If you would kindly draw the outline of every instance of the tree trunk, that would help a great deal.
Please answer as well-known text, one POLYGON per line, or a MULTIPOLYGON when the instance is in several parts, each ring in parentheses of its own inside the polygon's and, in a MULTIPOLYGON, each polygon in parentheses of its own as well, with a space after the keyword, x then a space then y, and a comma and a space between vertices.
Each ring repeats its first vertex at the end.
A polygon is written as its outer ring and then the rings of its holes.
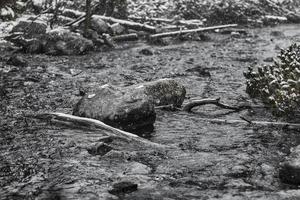
POLYGON ((91 19, 91 0, 86 0, 86 12, 85 27, 85 34, 87 34, 89 27, 90 29, 91 19))

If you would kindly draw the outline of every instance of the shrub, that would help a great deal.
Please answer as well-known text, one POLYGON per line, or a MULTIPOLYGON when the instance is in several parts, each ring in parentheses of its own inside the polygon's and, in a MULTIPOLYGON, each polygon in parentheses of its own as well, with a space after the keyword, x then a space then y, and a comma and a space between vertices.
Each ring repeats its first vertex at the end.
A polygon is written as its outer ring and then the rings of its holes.
POLYGON ((257 67, 256 71, 252 66, 249 70, 245 75, 247 82, 247 87, 246 91, 250 94, 251 97, 257 97, 262 99, 266 104, 270 105, 275 114, 280 115, 292 116, 300 111, 299 107, 300 105, 300 45, 294 44, 284 50, 281 50, 278 60, 273 63, 275 64, 257 67))

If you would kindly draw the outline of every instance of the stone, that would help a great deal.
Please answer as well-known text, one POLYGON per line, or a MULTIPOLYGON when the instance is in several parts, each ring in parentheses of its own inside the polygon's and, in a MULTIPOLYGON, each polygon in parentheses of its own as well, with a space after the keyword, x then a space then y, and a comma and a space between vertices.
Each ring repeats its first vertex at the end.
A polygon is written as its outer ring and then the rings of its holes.
POLYGON ((130 193, 136 191, 138 189, 138 185, 134 183, 127 181, 122 181, 124 182, 119 182, 114 184, 112 190, 109 190, 109 193, 116 195, 118 194, 125 193, 130 193))
POLYGON ((27 40, 27 44, 23 46, 23 50, 27 53, 33 54, 38 53, 43 53, 44 51, 44 49, 45 41, 41 40, 37 38, 32 38, 34 39, 27 40))
POLYGON ((153 54, 153 53, 150 49, 146 48, 144 48, 138 52, 140 53, 138 54, 142 54, 148 56, 154 55, 153 54))
POLYGON ((288 22, 295 23, 300 23, 300 14, 298 13, 290 13, 286 16, 288 21, 288 22))
POLYGON ((129 92, 128 88, 119 88, 114 86, 108 85, 104 85, 96 90, 95 92, 85 94, 75 107, 73 114, 79 116, 97 119, 109 125, 129 131, 131 131, 145 127, 153 126, 154 121, 156 116, 153 103, 147 96, 147 95, 141 92, 129 92))
POLYGON ((23 32, 24 34, 32 37, 36 35, 45 34, 47 29, 47 25, 44 21, 38 20, 33 20, 35 21, 29 20, 21 20, 13 27, 12 32, 23 32))
POLYGON ((112 24, 110 27, 110 29, 113 35, 120 35, 125 33, 126 32, 126 28, 120 24, 118 23, 114 23, 116 24, 112 24))
POLYGON ((16 55, 11 56, 8 60, 7 63, 7 64, 11 65, 16 66, 26 67, 28 64, 26 60, 20 56, 16 55))
POLYGON ((186 92, 184 86, 171 79, 163 79, 155 81, 126 87, 122 87, 122 88, 110 85, 105 85, 86 93, 76 105, 73 110, 73 114, 78 116, 91 118, 100 120, 109 125, 129 131, 134 132, 141 129, 145 129, 152 130, 156 115, 154 106, 169 105, 173 105, 177 107, 180 107, 184 100, 186 92))
POLYGON ((299 185, 300 185, 300 145, 291 150, 291 154, 287 157, 283 163, 281 163, 281 167, 279 172, 279 176, 282 181, 283 182, 288 184, 299 185))
POLYGON ((144 90, 145 94, 151 98, 156 106, 169 105, 173 105, 176 107, 180 107, 182 104, 185 98, 186 92, 185 87, 174 80, 172 79, 161 79, 159 80, 150 82, 142 84, 136 87, 141 89, 144 90))
POLYGON ((113 148, 110 146, 102 142, 98 142, 100 143, 97 143, 88 148, 87 149, 88 153, 92 155, 100 155, 102 156, 106 154, 112 150, 113 148))
POLYGON ((47 41, 45 43, 44 50, 46 54, 53 55, 81 55, 93 49, 94 45, 92 41, 85 38, 81 35, 76 33, 71 32, 68 30, 60 29, 56 29, 47 33, 43 38, 43 40, 47 41))
POLYGON ((5 20, 11 20, 15 18, 16 16, 14 12, 11 8, 6 6, 6 7, 1 8, 0 6, 0 19, 5 20))
POLYGON ((109 27, 107 23, 105 21, 98 17, 93 16, 91 20, 91 29, 95 30, 98 34, 108 33, 109 31, 109 27))

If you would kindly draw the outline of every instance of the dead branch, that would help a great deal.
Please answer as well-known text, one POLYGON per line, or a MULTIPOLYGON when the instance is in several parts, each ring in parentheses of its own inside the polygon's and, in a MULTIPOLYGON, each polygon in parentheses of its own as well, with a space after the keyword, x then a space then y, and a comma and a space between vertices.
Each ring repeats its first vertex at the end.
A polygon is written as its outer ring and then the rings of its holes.
POLYGON ((194 100, 188 103, 183 107, 183 111, 190 112, 191 112, 191 109, 195 107, 204 105, 211 104, 215 105, 224 109, 237 110, 237 111, 248 107, 242 106, 235 107, 233 106, 227 105, 223 103, 220 102, 220 98, 216 98, 218 99, 208 99, 194 100))
POLYGON ((137 142, 142 144, 147 147, 164 148, 168 147, 168 146, 152 142, 136 135, 116 128, 110 126, 98 120, 89 118, 80 117, 68 114, 60 113, 48 113, 44 114, 39 114, 33 117, 46 120, 49 120, 53 122, 61 122, 64 124, 74 124, 78 126, 78 125, 84 127, 93 127, 98 129, 105 130, 105 134, 109 135, 107 136, 118 137, 126 140, 129 142, 137 142))
POLYGON ((202 32, 206 31, 219 29, 231 27, 235 27, 238 25, 236 24, 227 24, 229 25, 224 25, 208 27, 193 29, 185 30, 170 32, 155 34, 150 36, 150 40, 152 40, 160 38, 175 36, 183 35, 189 33, 195 33, 202 32))
POLYGON ((223 119, 201 118, 202 117, 198 118, 197 119, 213 123, 217 123, 234 124, 245 123, 249 125, 249 124, 252 125, 269 126, 283 127, 292 130, 299 130, 300 128, 300 124, 294 123, 283 122, 279 122, 261 121, 248 121, 250 120, 245 121, 244 119, 240 120, 231 120, 223 119))
MULTIPOLYGON (((174 23, 174 20, 172 19, 158 18, 154 18, 144 17, 146 18, 140 17, 130 16, 129 19, 139 21, 144 21, 157 22, 170 24, 174 23)), ((191 25, 195 26, 198 26, 203 25, 203 22, 200 20, 195 19, 193 20, 178 20, 178 25, 193 26, 191 25)))
POLYGON ((114 41, 129 41, 138 40, 138 35, 135 33, 130 33, 132 34, 127 34, 115 36, 114 36, 110 38, 114 41))
POLYGON ((119 24, 131 29, 136 30, 144 31, 152 33, 156 33, 156 27, 140 23, 130 21, 121 19, 118 19, 111 17, 96 15, 94 15, 95 18, 99 18, 110 23, 119 23, 119 24))
MULTIPOLYGON (((116 19, 116 18, 99 15, 93 15, 94 18, 98 18, 108 22, 109 23, 118 23, 123 26, 127 27, 127 28, 140 31, 144 31, 152 33, 156 33, 156 27, 140 23, 130 21, 121 19, 116 19)), ((87 15, 83 15, 81 16, 75 20, 65 25, 66 26, 70 26, 79 24, 85 20, 86 16, 87 15)))

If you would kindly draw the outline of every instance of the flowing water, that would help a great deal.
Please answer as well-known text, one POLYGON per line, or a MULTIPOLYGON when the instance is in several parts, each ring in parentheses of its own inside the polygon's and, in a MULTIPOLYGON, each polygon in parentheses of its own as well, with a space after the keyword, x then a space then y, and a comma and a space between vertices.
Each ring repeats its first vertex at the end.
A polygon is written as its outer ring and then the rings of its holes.
POLYGON ((243 74, 249 66, 267 64, 284 48, 295 42, 300 42, 300 25, 283 25, 274 27, 258 29, 246 29, 247 35, 236 35, 213 33, 209 34, 210 40, 200 42, 190 41, 174 43, 167 46, 152 46, 141 43, 122 44, 119 49, 107 52, 93 53, 83 56, 71 56, 51 57, 44 55, 22 55, 29 63, 28 68, 14 69, 4 64, 5 58, 1 62, 1 84, 7 87, 9 99, 5 102, 7 115, 2 115, 2 125, 9 127, 3 131, 1 152, 7 163, 13 163, 18 154, 29 160, 30 158, 45 159, 37 162, 41 168, 50 168, 43 172, 47 178, 42 179, 38 170, 29 173, 28 178, 17 179, 18 174, 11 175, 14 179, 2 179, 3 193, 12 199, 15 194, 21 198, 27 195, 43 197, 45 192, 59 194, 61 199, 103 199, 160 199, 164 200, 179 199, 295 199, 300 198, 300 192, 294 187, 282 184, 278 177, 279 164, 289 152, 290 147, 300 144, 300 138, 297 131, 275 126, 259 126, 250 124, 240 118, 257 121, 277 121, 260 102, 249 98, 245 91, 246 86, 243 74), (209 105, 194 108, 192 112, 157 110, 157 118, 155 124, 155 131, 148 137, 151 141, 177 147, 163 152, 156 150, 139 151, 139 149, 121 152, 121 147, 107 157, 96 157, 88 154, 79 145, 93 142, 95 138, 91 132, 90 137, 83 138, 82 131, 71 130, 67 131, 38 129, 37 131, 19 130, 26 122, 15 120, 15 131, 10 122, 6 122, 10 111, 15 116, 24 111, 56 111, 71 113, 73 106, 79 99, 78 91, 81 88, 110 83, 118 85, 129 85, 161 78, 173 78, 185 86, 187 91, 187 101, 196 98, 221 98, 222 102, 231 105, 250 104, 254 109, 234 112, 209 105), (131 180, 138 184, 139 189, 132 193, 117 197, 106 193, 113 183, 121 180, 131 180), (153 55, 147 56, 139 53, 144 47, 152 51, 153 55), (215 123, 214 119, 229 120, 215 123), (241 120, 231 124, 230 120, 241 120), (13 134, 13 139, 6 139, 13 134), (38 156, 45 153, 49 156, 38 156), (61 153, 57 156, 57 148, 61 153))

